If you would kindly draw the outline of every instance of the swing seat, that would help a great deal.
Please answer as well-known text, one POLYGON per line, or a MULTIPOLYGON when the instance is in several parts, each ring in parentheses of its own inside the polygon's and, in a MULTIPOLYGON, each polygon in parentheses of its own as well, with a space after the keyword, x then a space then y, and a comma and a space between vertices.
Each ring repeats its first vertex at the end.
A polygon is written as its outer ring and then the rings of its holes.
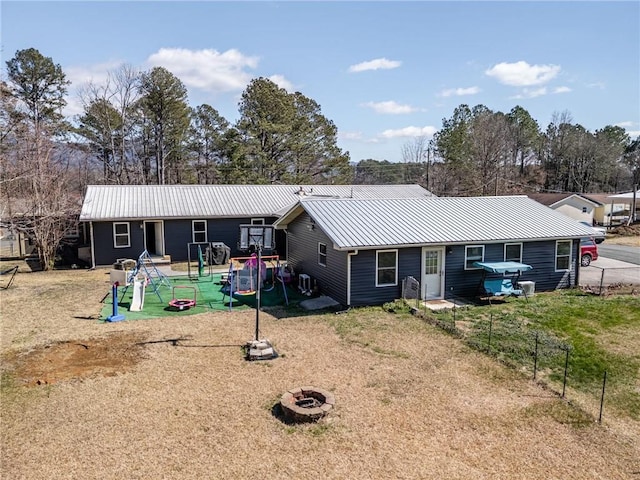
POLYGON ((522 290, 514 288, 513 283, 510 279, 486 279, 483 283, 483 287, 487 295, 494 296, 519 296, 522 294, 522 290))

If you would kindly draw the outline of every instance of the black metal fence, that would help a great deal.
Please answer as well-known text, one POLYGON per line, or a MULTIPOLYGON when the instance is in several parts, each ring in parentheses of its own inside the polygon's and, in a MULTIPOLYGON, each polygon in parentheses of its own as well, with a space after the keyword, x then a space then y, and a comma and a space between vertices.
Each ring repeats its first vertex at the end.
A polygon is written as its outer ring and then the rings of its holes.
POLYGON ((590 372, 590 381, 586 382, 581 372, 575 370, 572 364, 573 347, 545 331, 532 329, 528 321, 511 314, 489 314, 489 319, 478 319, 466 314, 468 303, 463 299, 449 299, 452 307, 442 311, 432 311, 426 304, 412 294, 415 290, 415 282, 410 280, 407 284, 411 293, 403 299, 415 315, 461 339, 470 346, 491 356, 511 367, 523 372, 550 391, 567 400, 577 400, 569 397, 580 397, 580 404, 600 422, 602 421, 605 402, 607 379, 607 372, 603 369, 599 372, 590 372), (602 381, 601 385, 595 379, 599 374, 602 381))

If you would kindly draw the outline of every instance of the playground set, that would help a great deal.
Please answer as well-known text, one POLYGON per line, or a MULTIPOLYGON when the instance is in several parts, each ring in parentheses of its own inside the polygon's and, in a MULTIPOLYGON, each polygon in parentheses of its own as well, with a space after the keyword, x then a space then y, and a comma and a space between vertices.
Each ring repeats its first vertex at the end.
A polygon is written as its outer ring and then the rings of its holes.
MULTIPOLYGON (((119 259, 111 272, 112 294, 105 296, 102 318, 109 322, 155 318, 174 315, 180 315, 247 308, 255 308, 257 312, 264 306, 289 305, 290 301, 298 302, 304 298, 292 287, 293 273, 286 264, 282 263, 278 255, 263 255, 261 242, 248 241, 245 248, 255 251, 249 256, 228 258, 229 248, 217 243, 189 243, 187 270, 183 275, 173 271, 169 276, 154 261, 145 249, 137 259, 119 259), (220 259, 229 265, 218 265, 220 259), (214 256, 222 250, 222 255, 214 256)), ((244 226, 248 236, 249 228, 254 234, 258 227, 262 232, 263 226, 244 226)))

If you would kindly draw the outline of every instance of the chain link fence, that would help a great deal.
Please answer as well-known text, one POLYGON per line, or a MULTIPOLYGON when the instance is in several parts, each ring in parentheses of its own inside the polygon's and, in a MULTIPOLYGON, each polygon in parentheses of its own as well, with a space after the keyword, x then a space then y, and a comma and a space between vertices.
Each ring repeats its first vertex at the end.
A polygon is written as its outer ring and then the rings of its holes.
POLYGON ((602 267, 591 265, 581 269, 581 273, 580 285, 585 288, 599 295, 603 295, 610 291, 614 291, 617 293, 629 293, 634 294, 640 291, 640 266, 628 267, 602 267))

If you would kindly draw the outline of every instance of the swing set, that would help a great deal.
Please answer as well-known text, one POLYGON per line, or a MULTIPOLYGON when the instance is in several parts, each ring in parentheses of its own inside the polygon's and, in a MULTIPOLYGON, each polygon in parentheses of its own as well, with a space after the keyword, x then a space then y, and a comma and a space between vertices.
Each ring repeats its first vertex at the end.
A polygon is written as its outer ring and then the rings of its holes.
POLYGON ((227 292, 230 299, 229 306, 229 310, 232 310, 232 299, 234 295, 254 295, 259 287, 262 292, 271 292, 279 282, 282 286, 286 304, 288 305, 288 298, 286 289, 285 272, 285 267, 280 261, 279 255, 272 255, 260 256, 260 264, 258 268, 258 257, 254 254, 250 256, 240 257, 231 257, 229 263, 229 270, 226 279, 226 283, 224 291, 223 302, 227 292), (258 270, 260 271, 260 279, 258 279, 258 270))

